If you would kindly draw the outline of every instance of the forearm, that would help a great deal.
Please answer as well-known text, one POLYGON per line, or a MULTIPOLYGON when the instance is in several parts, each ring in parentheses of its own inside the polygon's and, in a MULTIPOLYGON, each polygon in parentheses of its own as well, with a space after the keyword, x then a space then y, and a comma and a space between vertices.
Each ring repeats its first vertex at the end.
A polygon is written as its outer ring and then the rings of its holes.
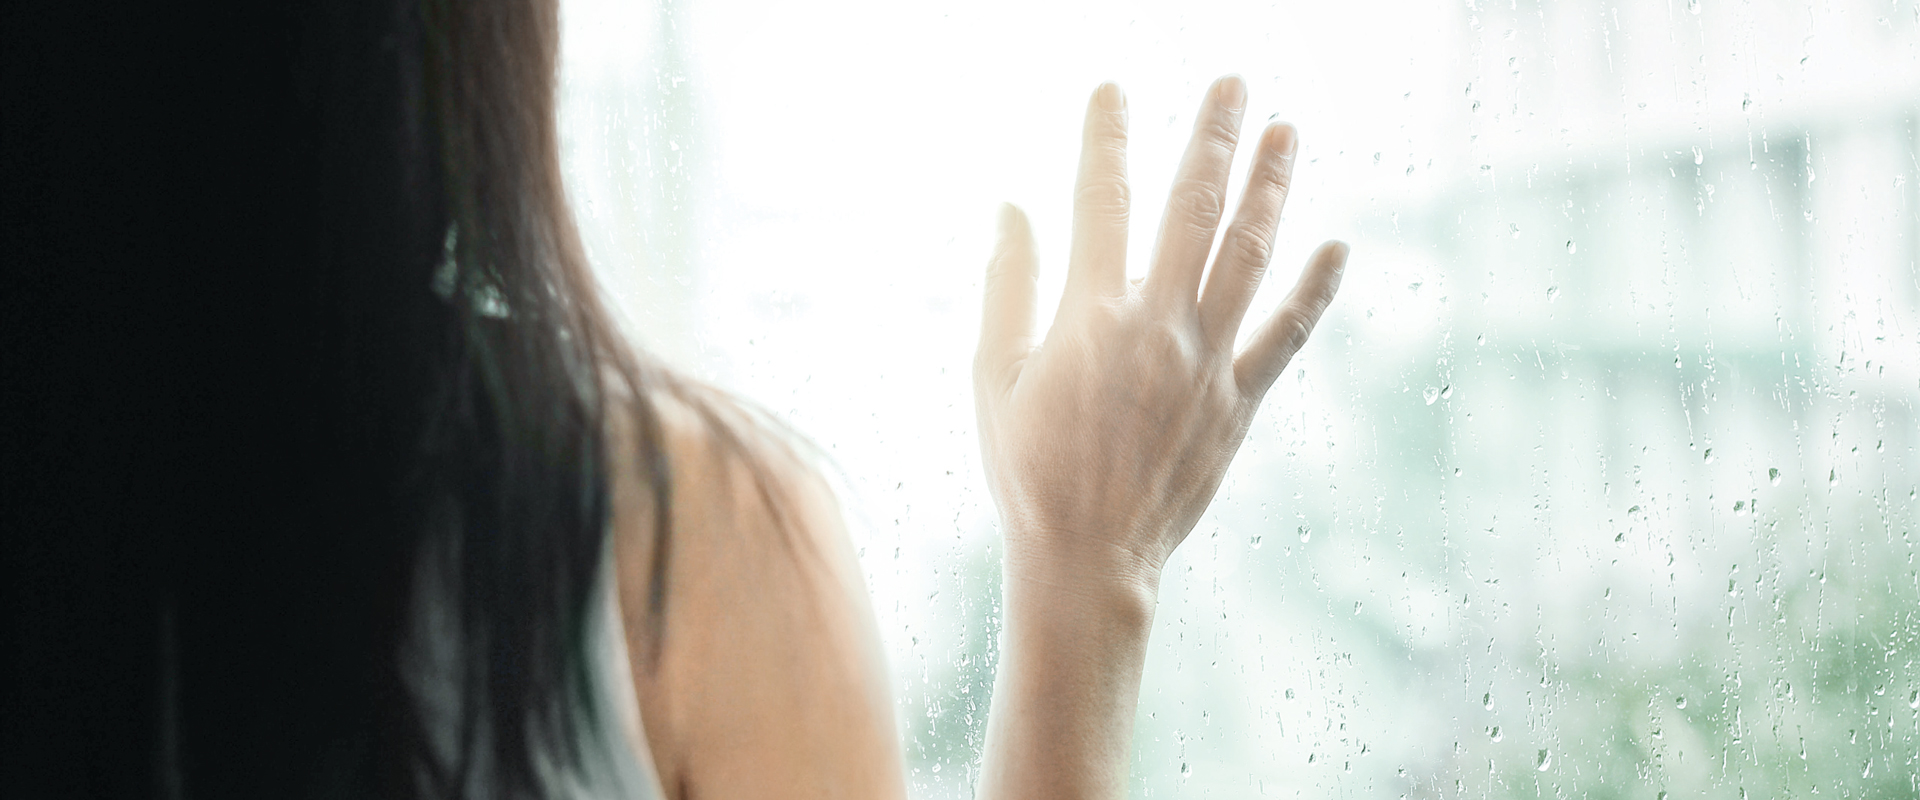
POLYGON ((1209 267, 1246 98, 1244 81, 1229 75, 1214 84, 1200 110, 1145 281, 1126 278, 1129 207, 1125 163, 1127 111, 1119 87, 1104 83, 1090 100, 1075 196, 1075 223, 1067 286, 1051 327, 1042 335, 1033 327, 1039 259, 1025 214, 1004 205, 999 243, 988 269, 974 384, 985 472, 1006 525, 1005 643, 989 717, 981 793, 986 800, 1119 798, 1124 792, 1133 723, 1160 570, 1209 505, 1264 396, 1331 301, 1344 268, 1346 247, 1333 241, 1321 247, 1287 299, 1240 350, 1235 346, 1246 309, 1265 274, 1298 143, 1292 126, 1272 122, 1263 132, 1241 202, 1209 267))
POLYGON ((1022 559, 1010 553, 1005 582, 1003 649, 989 715, 979 797, 983 800, 1014 800, 1018 798, 1107 799, 1124 797, 1133 725, 1157 587, 1157 570, 1059 570, 1068 562, 1057 559, 1022 559))

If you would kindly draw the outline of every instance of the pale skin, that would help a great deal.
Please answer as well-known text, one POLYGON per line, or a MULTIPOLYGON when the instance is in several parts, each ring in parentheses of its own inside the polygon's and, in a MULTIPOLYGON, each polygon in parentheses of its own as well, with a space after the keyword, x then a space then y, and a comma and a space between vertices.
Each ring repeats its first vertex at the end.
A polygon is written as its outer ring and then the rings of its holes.
MULTIPOLYGON (((1066 289, 1044 338, 1035 334, 1039 260, 1025 215, 1010 205, 1002 209, 999 241, 989 265, 974 378, 983 460, 1005 539, 1003 648, 988 723, 980 786, 982 798, 1115 798, 1123 796, 1135 711, 1161 570, 1209 504, 1269 388, 1304 342, 1338 288, 1348 247, 1331 241, 1315 251, 1285 301, 1235 350, 1244 315, 1264 277, 1291 177, 1298 135, 1289 124, 1269 124, 1259 135, 1244 194, 1222 234, 1227 179, 1245 108, 1245 83, 1230 75, 1209 89, 1175 181, 1145 278, 1127 281, 1126 109, 1119 87, 1104 83, 1089 101, 1076 189, 1066 289)), ((770 448, 767 457, 794 504, 799 549, 775 545, 784 534, 759 504, 743 467, 712 449, 698 417, 664 396, 661 405, 675 479, 675 518, 664 636, 643 624, 650 539, 646 494, 630 464, 616 472, 615 547, 619 599, 647 748, 668 798, 900 798, 906 785, 877 628, 835 498, 801 461, 770 448), (732 491, 715 480, 732 470, 732 491)))

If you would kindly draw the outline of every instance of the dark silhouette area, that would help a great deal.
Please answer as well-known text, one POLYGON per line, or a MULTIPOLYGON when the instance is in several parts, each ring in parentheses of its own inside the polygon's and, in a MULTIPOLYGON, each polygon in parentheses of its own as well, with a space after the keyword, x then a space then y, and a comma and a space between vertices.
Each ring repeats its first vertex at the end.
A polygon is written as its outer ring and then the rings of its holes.
POLYGON ((230 4, 182 11, 10 6, 5 13, 6 466, 8 663, 4 780, 11 797, 550 796, 562 786, 632 781, 632 756, 600 703, 588 644, 609 513, 602 436, 608 413, 633 413, 663 532, 666 478, 647 401, 607 401, 606 373, 638 399, 651 372, 617 342, 595 296, 560 190, 552 104, 558 16, 554 3, 401 3, 230 4), (429 671, 426 692, 403 665, 429 671))

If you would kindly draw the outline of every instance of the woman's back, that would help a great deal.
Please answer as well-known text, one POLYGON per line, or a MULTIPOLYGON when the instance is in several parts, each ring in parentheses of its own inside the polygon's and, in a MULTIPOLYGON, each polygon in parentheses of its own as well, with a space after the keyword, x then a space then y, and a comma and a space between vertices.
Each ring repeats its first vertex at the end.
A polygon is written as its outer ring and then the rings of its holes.
MULTIPOLYGON (((730 797, 897 796, 904 784, 886 671, 866 588, 835 497, 803 442, 723 394, 689 386, 654 394, 673 474, 672 517, 661 610, 655 615, 650 597, 657 542, 650 524, 654 507, 632 457, 638 448, 615 446, 613 541, 621 610, 650 753, 671 796, 696 786, 700 795, 730 797)), ((631 441, 629 432, 616 429, 615 442, 631 441)))

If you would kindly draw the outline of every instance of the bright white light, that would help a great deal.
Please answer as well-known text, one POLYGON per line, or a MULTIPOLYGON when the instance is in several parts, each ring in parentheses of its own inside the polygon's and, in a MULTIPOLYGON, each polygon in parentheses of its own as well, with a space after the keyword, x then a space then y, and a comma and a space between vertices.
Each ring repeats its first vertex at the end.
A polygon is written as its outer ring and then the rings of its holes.
POLYGON ((641 4, 567 0, 562 118, 571 193, 602 277, 644 342, 787 416, 833 453, 851 479, 860 545, 894 667, 916 794, 953 797, 964 790, 986 706, 978 655, 991 607, 992 513, 977 469, 968 373, 994 204, 1011 200, 1030 212, 1043 247, 1043 291, 1060 290, 1082 109, 1100 80, 1117 80, 1129 92, 1137 274, 1202 89, 1228 71, 1249 81, 1249 134, 1271 113, 1298 124, 1305 144, 1272 278, 1248 317, 1269 311, 1315 243, 1341 237, 1355 248, 1345 290, 1314 340, 1273 392, 1217 503, 1169 569, 1136 733, 1135 795, 1572 796, 1654 786, 1686 798, 1743 787, 1760 793, 1915 791, 1861 777, 1901 772, 1920 735, 1903 709, 1920 643, 1920 590, 1912 577, 1920 452, 1920 179, 1920 9, 1911 2, 1466 2, 641 4), (1665 697, 1712 698, 1678 711, 1665 697))

